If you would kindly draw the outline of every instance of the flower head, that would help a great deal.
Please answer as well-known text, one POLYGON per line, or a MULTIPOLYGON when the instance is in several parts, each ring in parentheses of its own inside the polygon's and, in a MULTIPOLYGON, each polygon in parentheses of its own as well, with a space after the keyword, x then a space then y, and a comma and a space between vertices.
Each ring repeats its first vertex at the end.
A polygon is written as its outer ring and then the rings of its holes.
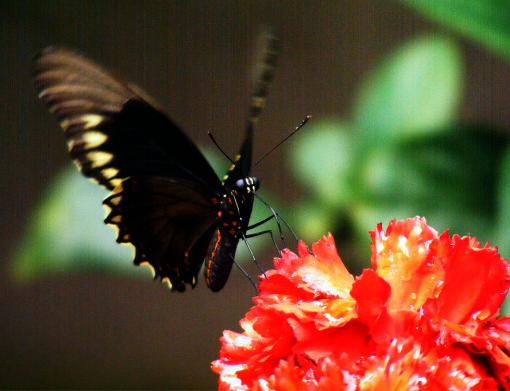
POLYGON ((510 389, 510 318, 498 318, 499 310, 509 288, 508 263, 499 256, 496 248, 481 245, 474 238, 438 233, 426 224, 425 219, 417 217, 401 221, 392 221, 385 231, 380 224, 372 233, 372 266, 355 279, 345 268, 336 249, 333 237, 329 234, 313 245, 311 251, 301 241, 297 254, 285 249, 275 261, 275 268, 261 278, 259 295, 254 298, 254 306, 240 323, 244 332, 224 331, 219 359, 213 362, 213 370, 220 375, 220 390, 443 390, 487 390, 510 389))

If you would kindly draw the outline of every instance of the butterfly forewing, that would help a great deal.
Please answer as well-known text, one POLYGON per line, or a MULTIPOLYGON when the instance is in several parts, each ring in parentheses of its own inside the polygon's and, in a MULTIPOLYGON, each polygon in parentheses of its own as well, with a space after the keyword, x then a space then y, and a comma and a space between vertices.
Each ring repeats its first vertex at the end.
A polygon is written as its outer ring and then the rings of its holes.
POLYGON ((173 177, 194 178, 208 187, 210 192, 215 193, 221 191, 221 184, 211 167, 192 141, 164 114, 152 104, 153 100, 140 89, 121 82, 90 60, 71 50, 59 47, 50 47, 37 56, 34 62, 34 76, 39 95, 48 105, 51 112, 55 114, 64 132, 70 153, 84 175, 92 178, 111 190, 125 177, 137 175, 159 175, 173 177))

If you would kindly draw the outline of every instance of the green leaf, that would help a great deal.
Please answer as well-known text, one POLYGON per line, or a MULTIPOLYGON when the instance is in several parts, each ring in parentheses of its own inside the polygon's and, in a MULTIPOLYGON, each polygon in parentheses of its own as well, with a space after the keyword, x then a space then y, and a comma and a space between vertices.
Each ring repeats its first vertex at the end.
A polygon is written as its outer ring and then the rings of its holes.
POLYGON ((313 242, 319 240, 323 234, 324 235, 333 230, 336 224, 335 219, 336 215, 326 208, 325 209, 324 204, 317 200, 309 200, 301 203, 293 210, 291 225, 299 228, 298 236, 307 242, 313 242))
POLYGON ((484 45, 491 50, 510 59, 510 2, 503 0, 402 0, 403 3, 408 5, 427 17, 441 23, 466 36, 475 40, 484 45))
POLYGON ((510 188, 510 148, 507 148, 501 164, 498 188, 498 210, 496 230, 495 236, 493 244, 498 246, 499 250, 503 257, 510 258, 510 188))
POLYGON ((14 276, 21 280, 29 280, 43 275, 74 272, 96 269, 120 272, 130 272, 135 270, 131 263, 133 256, 129 248, 116 244, 113 230, 103 224, 104 212, 101 203, 107 192, 97 185, 83 178, 74 167, 69 167, 50 185, 34 213, 27 234, 20 244, 12 265, 14 276))
MULTIPOLYGON (((500 315, 503 316, 510 316, 510 294, 507 293, 506 297, 500 309, 500 315)), ((504 257, 508 259, 508 256, 504 256, 504 257)))
POLYGON ((396 141, 409 140, 426 136, 449 124, 455 118, 461 96, 463 67, 459 50, 453 42, 445 38, 431 37, 424 37, 406 43, 385 59, 381 65, 364 80, 354 109, 354 125, 359 131, 361 149, 366 153, 367 149, 380 148, 396 141))
POLYGON ((501 308, 500 312, 501 316, 509 316, 510 314, 510 295, 507 295, 507 296, 501 308))
POLYGON ((348 182, 349 175, 352 170, 352 139, 348 130, 341 122, 333 120, 324 120, 312 124, 296 139, 290 154, 290 165, 295 176, 309 192, 318 197, 321 201, 339 208, 343 205, 347 205, 351 199, 351 187, 348 182))
POLYGON ((425 216, 430 224, 439 230, 448 229, 455 233, 464 234, 472 234, 483 241, 492 237, 497 210, 497 177, 507 139, 488 128, 466 127, 456 127, 432 137, 397 146, 392 149, 382 149, 370 157, 366 162, 358 177, 359 182, 358 187, 363 190, 356 204, 349 209, 358 234, 365 235, 368 229, 373 229, 376 222, 387 224, 390 219, 399 219, 417 215, 425 216))

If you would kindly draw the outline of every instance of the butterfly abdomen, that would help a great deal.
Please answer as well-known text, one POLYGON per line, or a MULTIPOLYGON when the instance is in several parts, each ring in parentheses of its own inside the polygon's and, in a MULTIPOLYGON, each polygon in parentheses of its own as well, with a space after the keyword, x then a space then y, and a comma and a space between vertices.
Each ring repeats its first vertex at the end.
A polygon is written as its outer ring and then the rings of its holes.
POLYGON ((228 279, 234 262, 234 258, 239 239, 229 232, 220 228, 217 229, 212 243, 212 247, 207 258, 204 271, 205 279, 208 286, 211 290, 216 292, 222 289, 228 279))

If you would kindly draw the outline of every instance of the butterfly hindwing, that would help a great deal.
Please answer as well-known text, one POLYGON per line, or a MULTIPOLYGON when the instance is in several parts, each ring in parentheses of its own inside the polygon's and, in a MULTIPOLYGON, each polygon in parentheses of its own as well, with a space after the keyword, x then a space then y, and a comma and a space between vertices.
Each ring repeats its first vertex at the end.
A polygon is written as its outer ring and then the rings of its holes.
POLYGON ((204 197, 200 186, 192 182, 155 176, 131 177, 123 181, 104 202, 110 210, 104 222, 118 227, 117 241, 132 243, 136 249, 135 264, 148 263, 154 269, 156 276, 162 279, 168 278, 174 290, 184 290, 184 283, 195 285, 197 275, 202 264, 212 237, 212 228, 215 222, 216 214, 209 200, 204 197))

